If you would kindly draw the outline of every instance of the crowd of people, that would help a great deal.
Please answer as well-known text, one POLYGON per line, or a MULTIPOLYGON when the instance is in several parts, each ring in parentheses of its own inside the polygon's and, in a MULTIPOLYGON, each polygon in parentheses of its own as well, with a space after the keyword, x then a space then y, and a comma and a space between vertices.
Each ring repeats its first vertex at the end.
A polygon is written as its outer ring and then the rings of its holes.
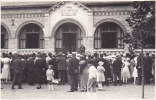
MULTIPOLYGON (((30 85, 37 85, 36 89, 42 89, 41 85, 43 84, 47 84, 48 82, 48 90, 53 90, 53 84, 56 83, 59 85, 64 85, 68 83, 69 83, 71 88, 68 92, 71 92, 78 91, 78 89, 83 92, 87 91, 91 91, 96 92, 96 88, 98 87, 98 90, 102 91, 103 89, 104 91, 103 86, 108 86, 111 84, 115 86, 119 84, 119 85, 128 84, 126 83, 132 84, 141 85, 142 81, 142 71, 141 58, 141 54, 133 54, 135 55, 128 54, 124 55, 120 54, 112 55, 93 53, 95 54, 88 54, 90 55, 84 53, 80 54, 74 53, 66 55, 61 52, 56 55, 57 54, 47 53, 42 53, 22 54, 14 53, 13 55, 10 51, 9 53, 3 53, 2 52, 0 62, 1 60, 1 80, 4 82, 1 84, 5 84, 9 81, 13 82, 12 83, 12 89, 15 89, 15 85, 18 85, 18 89, 22 89, 22 83, 27 83, 30 85), (57 83, 55 79, 58 79, 58 83, 57 83)), ((143 60, 144 74, 145 84, 150 84, 151 82, 155 83, 155 57, 154 53, 153 55, 147 53, 143 56, 143 60)))

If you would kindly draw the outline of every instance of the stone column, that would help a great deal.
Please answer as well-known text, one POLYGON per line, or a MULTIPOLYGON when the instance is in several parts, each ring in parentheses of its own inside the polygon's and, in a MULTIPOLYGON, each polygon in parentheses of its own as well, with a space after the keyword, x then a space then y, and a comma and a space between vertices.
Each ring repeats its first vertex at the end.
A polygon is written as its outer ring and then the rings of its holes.
POLYGON ((83 43, 86 48, 86 54, 87 52, 92 53, 93 51, 93 47, 94 47, 93 43, 94 45, 93 37, 84 37, 83 39, 83 43))
POLYGON ((55 38, 51 37, 50 26, 50 16, 48 12, 46 14, 45 12, 44 26, 43 30, 44 32, 45 46, 45 52, 48 52, 46 53, 50 52, 54 53, 55 49, 55 46, 54 39, 55 38))
POLYGON ((10 38, 8 43, 8 47, 9 51, 16 52, 17 52, 18 46, 19 46, 18 39, 16 38, 10 38))
POLYGON ((45 13, 44 24, 43 33, 44 31, 44 37, 50 37, 51 36, 50 27, 50 22, 49 13, 45 13))
POLYGON ((45 38, 45 49, 47 53, 50 52, 54 53, 55 49, 55 45, 54 38, 45 38))

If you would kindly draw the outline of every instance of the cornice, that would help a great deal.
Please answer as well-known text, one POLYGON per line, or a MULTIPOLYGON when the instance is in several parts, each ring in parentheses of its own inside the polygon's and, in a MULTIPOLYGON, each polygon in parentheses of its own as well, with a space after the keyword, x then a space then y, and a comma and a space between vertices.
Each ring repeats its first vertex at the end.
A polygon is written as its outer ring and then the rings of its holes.
POLYGON ((45 14, 43 13, 15 13, 11 14, 1 14, 1 18, 3 19, 8 18, 27 18, 40 17, 45 17, 45 14))
POLYGON ((119 11, 93 11, 93 15, 96 16, 106 16, 119 15, 130 15, 132 11, 133 13, 133 10, 124 10, 126 11, 122 10, 117 10, 119 11))

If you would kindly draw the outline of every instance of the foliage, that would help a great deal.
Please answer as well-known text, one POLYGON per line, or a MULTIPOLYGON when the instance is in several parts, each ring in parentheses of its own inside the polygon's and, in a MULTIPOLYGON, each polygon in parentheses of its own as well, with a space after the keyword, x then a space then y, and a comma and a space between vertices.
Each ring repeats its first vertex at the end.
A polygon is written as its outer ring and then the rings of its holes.
MULTIPOLYGON (((129 44, 133 46, 133 48, 137 48, 143 46, 143 48, 148 44, 153 44, 152 46, 155 45, 155 2, 153 1, 136 1, 138 2, 133 2, 131 5, 133 6, 134 10, 126 20, 127 21, 129 25, 132 29, 131 33, 129 33, 125 34, 123 38, 122 38, 124 42, 129 44)), ((150 46, 152 45, 148 45, 150 46)))

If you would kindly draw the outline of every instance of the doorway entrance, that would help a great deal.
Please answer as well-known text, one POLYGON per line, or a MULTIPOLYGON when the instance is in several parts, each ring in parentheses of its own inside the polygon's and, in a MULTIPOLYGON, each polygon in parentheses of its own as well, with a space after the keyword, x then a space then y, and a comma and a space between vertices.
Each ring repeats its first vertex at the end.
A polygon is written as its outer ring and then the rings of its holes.
POLYGON ((71 53, 74 52, 80 52, 80 49, 82 38, 83 40, 82 36, 82 32, 79 26, 73 23, 72 23, 68 22, 70 23, 65 23, 60 26, 57 30, 55 36, 55 51, 56 53, 63 52, 65 54, 71 53))
POLYGON ((74 33, 64 33, 63 36, 63 48, 65 48, 68 52, 72 53, 70 52, 75 52, 76 50, 76 34, 74 33))
POLYGON ((39 48, 39 34, 27 34, 26 37, 26 48, 39 48))

